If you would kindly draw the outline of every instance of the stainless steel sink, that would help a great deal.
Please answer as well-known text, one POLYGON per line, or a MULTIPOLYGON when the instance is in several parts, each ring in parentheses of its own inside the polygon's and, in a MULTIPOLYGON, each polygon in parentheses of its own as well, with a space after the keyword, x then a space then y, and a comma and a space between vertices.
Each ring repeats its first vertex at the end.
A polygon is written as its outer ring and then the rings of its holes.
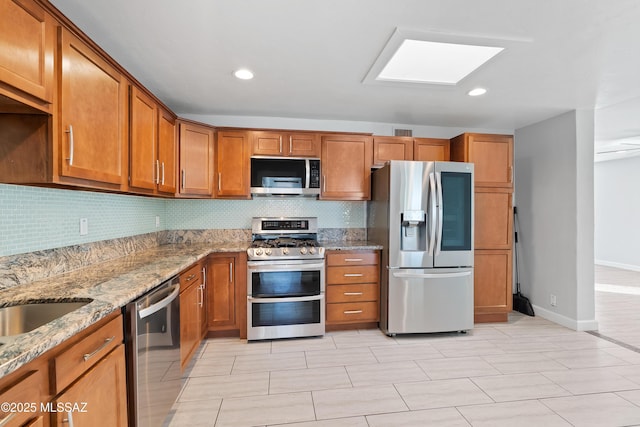
POLYGON ((0 308, 0 336, 11 336, 29 332, 47 323, 63 316, 91 302, 89 299, 84 301, 62 302, 42 302, 18 305, 0 308))

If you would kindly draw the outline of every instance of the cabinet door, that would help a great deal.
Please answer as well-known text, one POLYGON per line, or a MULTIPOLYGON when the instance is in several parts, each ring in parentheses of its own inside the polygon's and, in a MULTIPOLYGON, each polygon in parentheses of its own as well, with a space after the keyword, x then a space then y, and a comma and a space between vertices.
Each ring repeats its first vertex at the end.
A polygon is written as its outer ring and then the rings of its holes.
POLYGON ((126 108, 127 84, 119 72, 67 30, 61 29, 59 33, 61 46, 61 57, 59 61, 61 83, 60 90, 61 111, 59 140, 61 144, 60 154, 61 174, 65 176, 113 184, 121 184, 125 175, 124 167, 127 156, 126 108))
POLYGON ((292 133, 287 136, 286 147, 288 150, 288 155, 292 157, 301 157, 320 158, 321 153, 320 146, 320 140, 319 135, 311 133, 292 133))
POLYGON ((462 134, 451 140, 452 148, 452 159, 457 161, 474 162, 475 187, 494 187, 513 188, 513 136, 509 135, 479 134, 462 134))
POLYGON ((0 408, 0 426, 13 426, 22 425, 32 418, 40 414, 41 404, 46 403, 45 398, 47 391, 46 369, 39 369, 28 372, 15 382, 8 387, 0 390, 0 403, 29 403, 37 406, 34 408, 30 407, 25 411, 15 411, 20 408, 14 408, 14 412, 5 411, 0 408))
POLYGON ((2 21, 0 28, 0 65, 0 81, 48 103, 52 102, 53 72, 55 36, 55 24, 52 17, 32 0, 11 1, 3 0, 0 4, 0 14, 2 21))
POLYGON ((179 141, 180 153, 180 177, 181 181, 180 190, 180 194, 187 195, 196 195, 211 196, 213 193, 213 158, 214 136, 212 128, 205 126, 181 122, 179 126, 180 128, 180 137, 179 141))
POLYGON ((199 302, 200 290, 199 283, 195 283, 190 286, 181 292, 180 297, 180 346, 181 368, 183 371, 189 362, 193 353, 199 344, 200 338, 199 302))
POLYGON ((250 198, 250 159, 248 147, 248 133, 244 132, 226 131, 218 132, 216 147, 217 185, 216 197, 225 198, 250 198))
POLYGON ((203 265, 201 269, 202 275, 202 283, 199 285, 198 306, 199 315, 198 316, 200 324, 199 327, 199 333, 200 339, 204 338, 207 334, 208 329, 207 306, 206 296, 207 294, 207 266, 203 265))
POLYGON ((373 137, 373 166, 383 166, 387 161, 394 160, 414 160, 414 154, 413 139, 409 137, 373 137))
POLYGON ((236 278, 235 263, 236 261, 234 257, 211 257, 207 268, 208 276, 207 293, 208 321, 209 329, 234 329, 238 328, 237 322, 236 305, 236 278))
POLYGON ((281 133, 277 132, 254 131, 250 133, 251 143, 252 147, 251 152, 252 155, 282 156, 285 155, 283 136, 281 133))
POLYGON ((130 95, 130 136, 131 140, 130 145, 130 186, 138 188, 149 189, 154 190, 159 177, 159 168, 157 162, 157 105, 152 99, 135 86, 131 86, 130 95))
POLYGON ((475 238, 474 247, 477 249, 511 249, 512 245, 513 222, 512 197, 510 190, 499 191, 485 188, 476 189, 475 196, 475 238))
POLYGON ((475 312, 474 317, 476 322, 489 322, 506 321, 509 313, 512 309, 512 252, 508 250, 475 250, 474 277, 474 300, 475 312))
POLYGON ((57 412, 55 419, 55 426, 62 426, 72 425, 79 426, 100 426, 127 427, 127 419, 126 378, 125 369, 124 345, 121 344, 72 385, 53 402, 54 407, 61 405, 63 409, 68 408, 72 410, 68 412, 57 412), (86 403, 85 411, 81 411, 82 407, 73 409, 67 405, 86 403))
POLYGON ((322 138, 322 153, 321 157, 322 177, 322 187, 321 198, 328 200, 370 200, 370 180, 372 160, 372 137, 368 136, 340 135, 331 135, 322 138))
POLYGON ((175 194, 177 190, 177 175, 176 171, 177 163, 177 156, 176 124, 175 117, 164 109, 160 108, 158 112, 158 158, 160 170, 159 177, 158 191, 171 194, 175 194))
POLYGON ((450 161, 450 141, 445 139, 423 138, 416 138, 413 140, 414 148, 414 160, 419 161, 450 161))

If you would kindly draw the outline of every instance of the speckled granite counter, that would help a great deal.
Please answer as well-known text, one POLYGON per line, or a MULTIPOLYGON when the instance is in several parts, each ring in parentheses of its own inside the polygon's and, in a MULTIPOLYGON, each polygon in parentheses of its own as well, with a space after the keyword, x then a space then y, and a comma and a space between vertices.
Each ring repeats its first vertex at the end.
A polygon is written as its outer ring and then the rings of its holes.
MULTIPOLYGON (((114 311, 119 309, 164 281, 170 278, 209 254, 217 252, 243 252, 251 245, 245 238, 223 242, 183 243, 172 243, 149 247, 114 258, 110 255, 105 262, 99 262, 62 274, 54 275, 0 290, 0 306, 47 301, 92 301, 86 305, 56 320, 27 333, 12 337, 0 337, 0 377, 4 376, 49 350, 114 311)), ((380 245, 362 240, 325 240, 320 243, 328 250, 373 250, 382 249, 380 245)), ((77 258, 77 250, 70 257, 68 253, 63 258, 77 258)), ((188 241, 182 233, 177 241, 188 241)), ((23 276, 28 277, 29 268, 25 267, 23 276)))
POLYGON ((51 301, 92 300, 89 304, 30 332, 12 337, 0 337, 0 377, 4 376, 49 350, 107 315, 123 306, 211 253, 218 252, 237 252, 246 251, 249 241, 239 241, 234 243, 229 242, 216 244, 212 243, 174 244, 157 246, 60 275, 5 289, 0 291, 0 302, 2 306, 32 302, 51 301))

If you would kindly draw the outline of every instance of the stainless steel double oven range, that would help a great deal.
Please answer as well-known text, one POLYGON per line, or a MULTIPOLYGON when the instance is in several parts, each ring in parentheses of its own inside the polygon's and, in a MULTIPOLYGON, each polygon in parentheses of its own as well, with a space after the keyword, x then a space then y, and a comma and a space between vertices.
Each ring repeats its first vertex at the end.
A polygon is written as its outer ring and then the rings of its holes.
POLYGON ((317 235, 317 218, 252 218, 252 246, 248 249, 247 308, 247 340, 256 340, 324 335, 325 331, 325 249, 318 244, 317 235))

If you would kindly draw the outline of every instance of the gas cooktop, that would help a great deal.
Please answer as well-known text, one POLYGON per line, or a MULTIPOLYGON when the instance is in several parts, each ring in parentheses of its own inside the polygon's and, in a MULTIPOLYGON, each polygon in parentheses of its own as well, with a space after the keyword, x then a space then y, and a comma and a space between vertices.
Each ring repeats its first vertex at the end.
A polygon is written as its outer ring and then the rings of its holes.
POLYGON ((275 260, 282 259, 286 260, 299 259, 324 259, 324 248, 317 242, 317 218, 253 218, 252 223, 253 240, 251 246, 247 251, 249 260, 275 260))

